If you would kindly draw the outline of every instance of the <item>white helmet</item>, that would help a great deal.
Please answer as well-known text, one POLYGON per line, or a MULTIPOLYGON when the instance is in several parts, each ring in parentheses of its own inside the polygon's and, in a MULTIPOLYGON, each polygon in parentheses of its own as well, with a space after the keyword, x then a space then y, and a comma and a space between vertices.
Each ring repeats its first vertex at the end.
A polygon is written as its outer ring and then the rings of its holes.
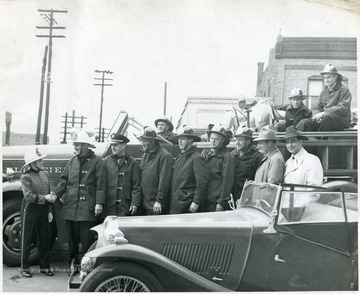
POLYGON ((79 129, 75 131, 74 132, 71 139, 72 139, 73 143, 80 143, 89 144, 89 147, 94 148, 96 148, 97 147, 93 144, 96 143, 92 141, 89 136, 88 133, 83 130, 79 129))
POLYGON ((21 168, 23 168, 30 164, 31 163, 43 158, 47 156, 45 155, 41 155, 41 153, 39 152, 37 147, 34 147, 26 151, 24 158, 25 161, 25 165, 21 168))

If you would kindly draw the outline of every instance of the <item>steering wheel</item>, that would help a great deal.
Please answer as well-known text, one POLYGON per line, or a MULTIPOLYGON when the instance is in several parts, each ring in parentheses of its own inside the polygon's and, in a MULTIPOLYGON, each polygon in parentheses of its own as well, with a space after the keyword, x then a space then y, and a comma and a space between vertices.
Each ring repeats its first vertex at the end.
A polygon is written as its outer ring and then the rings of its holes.
POLYGON ((271 208, 270 204, 265 200, 263 199, 258 199, 259 202, 262 208, 263 208, 263 205, 261 204, 265 204, 268 208, 271 208))

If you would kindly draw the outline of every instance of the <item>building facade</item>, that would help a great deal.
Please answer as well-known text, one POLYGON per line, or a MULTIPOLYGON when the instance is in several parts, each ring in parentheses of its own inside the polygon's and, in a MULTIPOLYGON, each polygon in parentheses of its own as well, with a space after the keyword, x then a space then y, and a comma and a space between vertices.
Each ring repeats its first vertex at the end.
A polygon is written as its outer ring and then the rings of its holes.
POLYGON ((176 126, 176 131, 180 130, 185 124, 193 128, 195 132, 199 134, 205 131, 209 123, 216 124, 220 123, 224 124, 225 120, 226 110, 233 106, 237 106, 238 101, 238 97, 188 97, 187 101, 182 112, 179 120, 176 126))
POLYGON ((264 71, 264 62, 258 62, 258 71, 256 97, 264 96, 272 98, 275 105, 284 105, 289 103, 288 98, 290 92, 294 87, 298 87, 302 89, 308 97, 305 102, 308 107, 312 108, 316 103, 323 86, 323 80, 320 74, 326 64, 330 63, 336 66, 337 70, 345 77, 343 83, 347 86, 352 94, 352 108, 357 108, 357 45, 356 38, 339 38, 317 37, 285 37, 278 35, 275 47, 270 50, 269 58, 267 66, 264 71))

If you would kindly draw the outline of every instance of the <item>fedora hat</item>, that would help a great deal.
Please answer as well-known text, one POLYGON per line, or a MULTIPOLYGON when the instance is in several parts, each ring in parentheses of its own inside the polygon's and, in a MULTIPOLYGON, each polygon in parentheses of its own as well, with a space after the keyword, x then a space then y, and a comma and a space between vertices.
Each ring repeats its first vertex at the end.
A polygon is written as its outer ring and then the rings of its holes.
POLYGON ((30 148, 32 149, 27 150, 24 156, 24 159, 25 163, 23 167, 21 168, 23 168, 32 163, 38 160, 42 159, 47 156, 45 155, 41 155, 41 153, 39 152, 37 147, 33 148, 30 148))
POLYGON ((254 139, 254 141, 275 141, 277 140, 275 131, 267 128, 261 128, 259 134, 258 138, 254 139))
POLYGON ((216 124, 218 125, 214 125, 212 129, 209 132, 209 134, 214 133, 218 134, 224 137, 225 141, 224 142, 225 145, 228 145, 230 143, 230 139, 225 129, 221 124, 216 124))
POLYGON ((247 127, 239 127, 236 132, 234 136, 234 137, 238 138, 236 137, 243 137, 250 138, 251 140, 253 139, 252 134, 253 133, 251 129, 247 127))
POLYGON ((303 99, 302 100, 306 99, 306 95, 304 95, 302 90, 299 88, 296 87, 292 89, 290 93, 290 97, 289 95, 288 99, 291 99, 295 97, 299 97, 303 99))
POLYGON ((341 80, 343 79, 343 76, 339 73, 338 72, 335 66, 331 64, 326 64, 323 70, 320 74, 322 75, 327 74, 334 74, 338 75, 341 80))
POLYGON ((158 122, 164 122, 169 126, 169 130, 170 132, 173 131, 174 127, 173 125, 167 117, 161 117, 163 118, 159 118, 155 120, 155 126, 157 127, 158 122))
POLYGON ((200 142, 201 140, 201 138, 194 133, 193 129, 187 126, 186 125, 181 133, 175 136, 178 140, 181 137, 186 137, 194 140, 192 141, 194 142, 200 142))
POLYGON ((140 140, 147 139, 154 139, 159 141, 163 141, 159 135, 157 135, 156 131, 152 127, 148 126, 144 128, 144 133, 140 137, 136 137, 140 140))
POLYGON ((300 139, 304 140, 308 140, 308 138, 307 137, 302 135, 299 129, 298 129, 295 127, 291 126, 286 128, 285 135, 283 139, 279 140, 281 142, 286 142, 286 139, 297 137, 300 139))
POLYGON ((110 139, 111 139, 109 143, 110 144, 124 143, 128 143, 130 140, 125 136, 119 133, 113 133, 112 135, 111 133, 110 139))
POLYGON ((87 144, 92 148, 96 148, 96 146, 94 144, 95 142, 91 140, 87 132, 83 130, 79 129, 77 130, 75 130, 73 134, 71 140, 72 138, 73 143, 80 143, 87 144))

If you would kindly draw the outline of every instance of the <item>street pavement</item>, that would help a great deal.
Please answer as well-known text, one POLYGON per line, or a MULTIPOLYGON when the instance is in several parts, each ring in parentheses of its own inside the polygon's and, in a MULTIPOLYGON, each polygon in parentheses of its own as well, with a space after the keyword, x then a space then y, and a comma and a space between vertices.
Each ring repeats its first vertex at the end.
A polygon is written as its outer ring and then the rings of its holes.
POLYGON ((30 278, 21 277, 20 268, 16 267, 9 267, 3 264, 3 272, 2 291, 5 292, 68 292, 68 267, 67 256, 66 252, 62 251, 56 251, 52 250, 51 253, 51 267, 54 272, 54 277, 49 277, 41 273, 38 265, 31 266, 31 271, 34 277, 30 278))

